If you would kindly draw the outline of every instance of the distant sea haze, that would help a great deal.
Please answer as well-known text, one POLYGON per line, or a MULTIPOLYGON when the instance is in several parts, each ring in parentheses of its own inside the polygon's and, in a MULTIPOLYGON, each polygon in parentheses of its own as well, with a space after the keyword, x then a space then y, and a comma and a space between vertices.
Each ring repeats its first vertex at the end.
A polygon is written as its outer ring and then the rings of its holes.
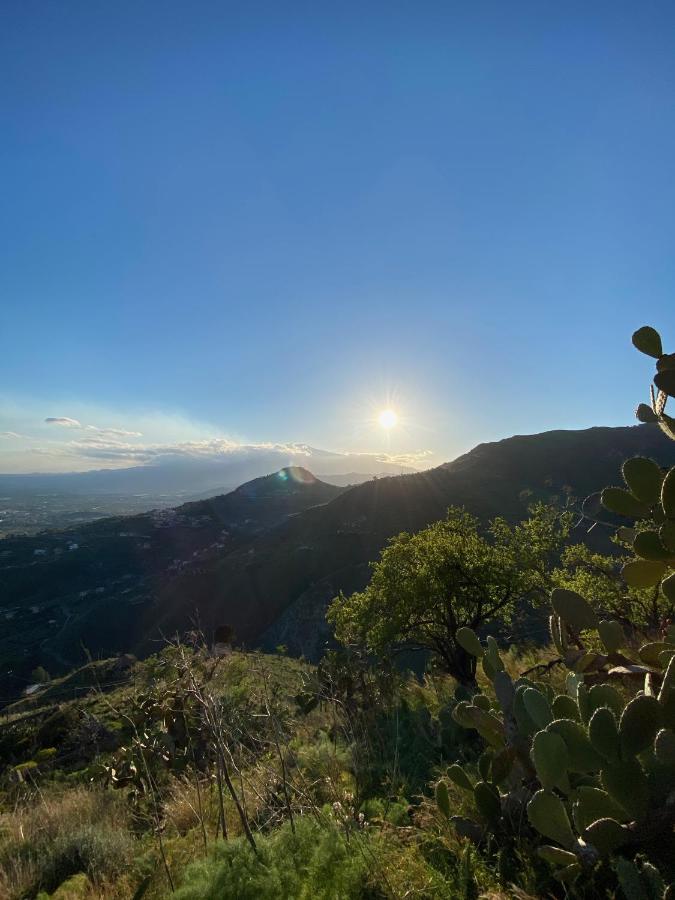
POLYGON ((126 494, 150 493, 155 494, 168 493, 174 496, 204 492, 230 490, 252 479, 269 474, 287 466, 305 467, 324 480, 340 484, 357 483, 375 475, 398 475, 416 471, 409 466, 391 462, 384 457, 373 454, 344 454, 307 447, 295 451, 290 448, 242 448, 232 452, 206 458, 199 456, 167 456, 147 465, 118 469, 102 469, 85 472, 44 474, 0 475, 0 494, 13 494, 18 490, 42 490, 89 494, 103 493, 126 494))

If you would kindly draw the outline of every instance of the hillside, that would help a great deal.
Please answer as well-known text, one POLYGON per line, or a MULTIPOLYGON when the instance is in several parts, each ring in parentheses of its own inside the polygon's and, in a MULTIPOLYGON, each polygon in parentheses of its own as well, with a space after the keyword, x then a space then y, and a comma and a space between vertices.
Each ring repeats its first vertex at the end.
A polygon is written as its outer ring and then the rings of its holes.
POLYGON ((327 603, 340 590, 350 592, 366 584, 369 564, 391 536, 404 530, 414 531, 443 516, 449 505, 460 505, 484 519, 500 514, 514 520, 525 514, 530 501, 572 495, 581 498, 605 485, 620 482, 620 462, 633 455, 650 456, 663 465, 675 463, 675 447, 653 426, 549 432, 483 444, 454 461, 423 473, 374 480, 346 490, 318 482, 307 470, 287 469, 285 478, 276 475, 256 480, 223 497, 187 504, 171 512, 98 522, 82 530, 86 542, 74 534, 58 533, 2 543, 0 578, 5 616, 13 616, 1 645, 3 668, 15 688, 37 662, 61 671, 84 660, 83 646, 95 656, 128 650, 142 655, 153 651, 167 634, 198 625, 207 631, 223 621, 234 625, 239 641, 248 646, 286 644, 291 651, 316 658, 327 637, 323 615, 327 603), (78 544, 76 551, 67 550, 67 541, 78 544))
MULTIPOLYGON (((180 575, 186 585, 214 566, 216 561, 303 509, 335 499, 344 489, 318 481, 307 469, 292 467, 255 480, 222 497, 186 504, 173 510, 157 510, 141 515, 103 519, 73 530, 45 532, 31 537, 8 538, 0 542, 0 613, 6 622, 0 640, 1 697, 13 694, 28 682, 28 674, 39 661, 53 673, 64 671, 85 660, 85 649, 96 657, 104 651, 113 652, 137 648, 146 636, 145 648, 156 646, 153 641, 159 638, 158 600, 167 585, 180 575)), ((181 628, 189 624, 192 611, 187 589, 181 628)))
MULTIPOLYGON (((415 531, 444 516, 448 505, 463 506, 484 520, 501 514, 512 521, 524 516, 532 500, 585 496, 607 485, 621 483, 620 466, 624 459, 637 455, 649 456, 665 466, 675 463, 675 448, 655 426, 637 426, 622 428, 596 428, 580 431, 555 431, 483 444, 452 462, 423 473, 374 481, 355 487, 321 510, 310 510, 272 535, 262 535, 252 547, 256 561, 244 574, 232 558, 222 561, 210 577, 210 590, 217 591, 220 584, 234 585, 238 597, 245 597, 249 616, 253 610, 271 623, 263 636, 264 646, 273 647, 280 643, 314 658, 327 636, 322 617, 327 603, 340 589, 349 592, 363 587, 368 580, 369 566, 389 537, 402 531, 415 531), (304 570, 283 563, 305 546, 304 570)), ((605 550, 608 546, 604 535, 596 530, 591 538, 605 550)), ((587 540, 586 528, 580 528, 574 539, 587 540)), ((237 623, 248 639, 247 622, 237 623)))

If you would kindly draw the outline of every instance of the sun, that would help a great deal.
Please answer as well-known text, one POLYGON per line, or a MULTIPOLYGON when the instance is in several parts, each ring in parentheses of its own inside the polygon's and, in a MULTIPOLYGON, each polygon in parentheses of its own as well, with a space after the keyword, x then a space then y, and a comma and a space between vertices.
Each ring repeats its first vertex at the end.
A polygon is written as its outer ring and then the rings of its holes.
POLYGON ((377 419, 380 426, 388 431, 398 424, 398 415, 393 409, 386 409, 379 412, 377 419))

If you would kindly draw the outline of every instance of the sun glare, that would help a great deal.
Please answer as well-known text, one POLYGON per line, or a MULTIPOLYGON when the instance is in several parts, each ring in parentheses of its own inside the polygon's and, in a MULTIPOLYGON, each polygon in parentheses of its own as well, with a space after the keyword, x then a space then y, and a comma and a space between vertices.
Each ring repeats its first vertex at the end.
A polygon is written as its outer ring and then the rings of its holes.
POLYGON ((398 422, 398 415, 393 409, 385 409, 378 414, 378 422, 381 427, 388 430, 394 427, 398 422))

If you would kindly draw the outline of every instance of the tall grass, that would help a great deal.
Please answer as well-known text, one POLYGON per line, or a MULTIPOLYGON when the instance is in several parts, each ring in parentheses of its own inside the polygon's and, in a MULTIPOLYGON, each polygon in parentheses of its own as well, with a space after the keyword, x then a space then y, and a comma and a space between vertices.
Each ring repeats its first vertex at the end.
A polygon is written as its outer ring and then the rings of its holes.
POLYGON ((134 854, 134 842, 129 829, 128 815, 122 797, 105 791, 77 787, 66 790, 38 793, 17 804, 12 811, 0 814, 0 898, 32 897, 40 890, 53 891, 69 876, 82 872, 96 885, 117 877, 129 866, 134 854))

